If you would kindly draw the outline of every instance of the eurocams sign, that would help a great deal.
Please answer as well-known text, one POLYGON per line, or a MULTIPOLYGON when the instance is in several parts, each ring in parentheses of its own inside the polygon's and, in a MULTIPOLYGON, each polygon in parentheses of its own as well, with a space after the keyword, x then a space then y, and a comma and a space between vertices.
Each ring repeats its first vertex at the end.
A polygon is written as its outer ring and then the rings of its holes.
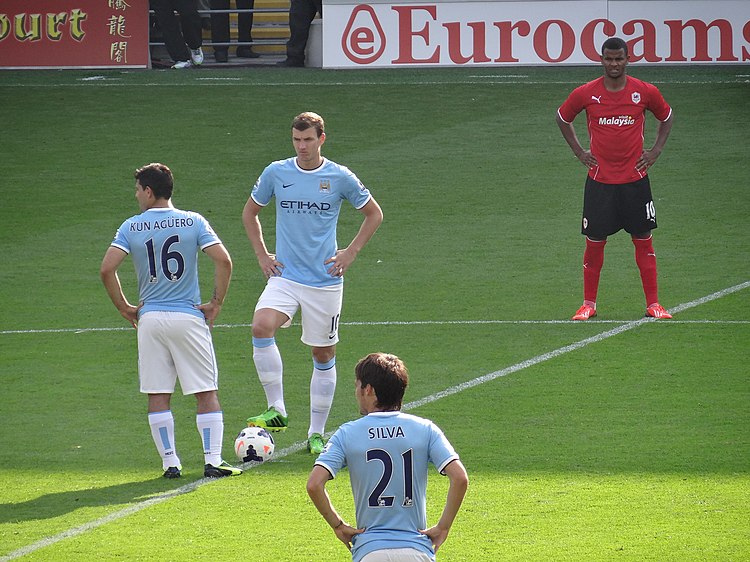
POLYGON ((144 68, 149 66, 149 49, 148 0, 0 0, 0 68, 144 68))
POLYGON ((750 62, 750 0, 679 1, 675 0, 585 1, 518 1, 514 0, 429 2, 413 0, 356 2, 352 0, 326 0, 324 4, 322 65, 326 68, 360 68, 587 64, 599 60, 600 45, 610 36, 619 36, 628 42, 632 62, 647 64, 692 64, 699 63, 746 64, 750 62))

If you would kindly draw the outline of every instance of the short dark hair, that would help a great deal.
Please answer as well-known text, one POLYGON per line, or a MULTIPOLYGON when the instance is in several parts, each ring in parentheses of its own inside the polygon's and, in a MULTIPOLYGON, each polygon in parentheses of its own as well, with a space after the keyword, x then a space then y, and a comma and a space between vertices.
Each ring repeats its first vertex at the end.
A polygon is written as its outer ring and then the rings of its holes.
POLYGON ((159 163, 151 163, 135 170, 134 177, 140 184, 142 188, 150 187, 157 199, 169 199, 172 197, 174 180, 172 172, 166 165, 159 163))
POLYGON ((618 37, 610 37, 604 42, 602 46, 601 53, 603 56, 605 50, 623 50, 626 57, 629 55, 628 45, 624 40, 618 37))
POLYGON ((400 358, 391 354, 377 352, 368 355, 360 360, 355 367, 355 376, 362 389, 369 384, 374 389, 377 399, 377 407, 385 411, 401 410, 404 393, 408 385, 408 370, 400 358))
POLYGON ((315 128, 317 135, 319 138, 325 131, 325 126, 323 118, 315 112, 303 112, 295 117, 292 124, 292 128, 299 131, 303 131, 309 128, 315 128))

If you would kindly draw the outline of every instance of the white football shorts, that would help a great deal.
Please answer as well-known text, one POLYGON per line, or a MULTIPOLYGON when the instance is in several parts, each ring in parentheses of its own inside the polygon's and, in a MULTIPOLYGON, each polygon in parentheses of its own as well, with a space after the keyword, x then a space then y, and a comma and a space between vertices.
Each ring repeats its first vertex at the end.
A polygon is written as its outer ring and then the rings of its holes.
POLYGON ((178 378, 184 396, 218 389, 218 369, 210 329, 205 320, 187 313, 167 311, 153 311, 142 314, 138 322, 137 332, 138 346, 140 391, 148 394, 173 393, 178 378))
POLYGON ((270 278, 256 305, 255 310, 268 308, 279 311, 290 318, 282 327, 288 327, 299 308, 301 312, 302 335, 300 340, 308 346, 323 347, 334 345, 339 341, 338 332, 339 321, 343 299, 343 283, 325 287, 312 287, 275 276, 270 278))
POLYGON ((436 559, 417 549, 407 548, 395 548, 393 549, 386 549, 374 551, 367 554, 361 558, 361 562, 432 562, 436 559))

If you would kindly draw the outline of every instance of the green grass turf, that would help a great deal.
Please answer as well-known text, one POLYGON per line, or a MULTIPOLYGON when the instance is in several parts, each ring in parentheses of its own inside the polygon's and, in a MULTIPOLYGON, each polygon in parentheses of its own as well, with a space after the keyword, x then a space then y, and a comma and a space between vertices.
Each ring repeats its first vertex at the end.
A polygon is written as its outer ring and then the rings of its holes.
MULTIPOLYGON (((4 202, 0 209, 0 300, 0 367, 4 389, 0 443, 0 557, 74 529, 74 536, 29 552, 27 560, 181 560, 238 559, 344 561, 349 555, 318 517, 303 488, 312 460, 304 451, 288 454, 237 479, 223 480, 163 500, 163 494, 200 480, 202 463, 192 398, 176 395, 173 404, 185 477, 178 482, 162 480, 145 418, 145 399, 137 393, 135 336, 112 307, 98 279, 99 262, 121 220, 137 212, 131 171, 146 162, 163 160, 176 172, 175 204, 207 216, 235 258, 235 276, 215 335, 226 424, 225 456, 246 417, 266 407, 251 361, 248 322, 263 282, 239 218, 251 185, 267 162, 292 154, 288 132, 292 115, 311 108, 326 117, 329 135, 323 154, 354 169, 383 206, 386 222, 347 275, 337 394, 328 429, 356 416, 351 373, 357 358, 377 349, 402 355, 413 374, 407 400, 411 402, 597 335, 642 316, 644 304, 631 244, 624 233, 611 238, 603 271, 597 320, 582 324, 532 322, 568 319, 580 302, 582 236, 578 232, 584 169, 576 163, 554 124, 554 111, 573 87, 600 74, 593 68, 401 70, 372 72, 272 70, 171 72, 9 72, 0 74, 4 202), (122 515, 149 498, 161 498, 154 505, 122 515), (79 534, 75 530, 93 522, 99 526, 79 534)), ((750 560, 750 446, 748 361, 750 308, 746 288, 680 312, 673 322, 648 323, 413 410, 438 422, 458 449, 471 475, 471 488, 440 560, 750 560)), ((655 233, 662 303, 669 308, 750 281, 748 131, 750 127, 750 86, 746 67, 633 67, 631 74, 657 83, 675 110, 675 125, 666 149, 651 173, 660 227, 655 233)), ((279 334, 292 427, 278 439, 279 452, 306 438, 310 360, 296 326, 279 334)), ((338 506, 354 520, 346 475, 328 485, 338 506)), ((431 476, 430 521, 439 517, 446 480, 431 476)), ((349 241, 361 221, 359 213, 343 210, 338 241, 349 241)), ((133 299, 133 275, 127 262, 120 276, 133 299)), ((273 241, 272 214, 261 216, 268 240, 273 241)))

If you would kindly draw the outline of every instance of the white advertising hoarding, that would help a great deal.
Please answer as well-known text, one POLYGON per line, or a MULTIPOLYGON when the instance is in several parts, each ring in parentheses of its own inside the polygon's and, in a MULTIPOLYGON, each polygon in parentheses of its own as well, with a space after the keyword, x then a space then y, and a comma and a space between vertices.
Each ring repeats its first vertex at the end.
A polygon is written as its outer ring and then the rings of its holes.
POLYGON ((645 64, 716 63, 750 63, 750 0, 676 1, 618 0, 548 1, 454 1, 428 2, 414 0, 355 2, 351 0, 327 0, 324 4, 322 65, 327 68, 356 68, 570 64, 585 64, 598 61, 600 46, 608 36, 618 36, 627 41, 631 52, 631 61, 645 64))

